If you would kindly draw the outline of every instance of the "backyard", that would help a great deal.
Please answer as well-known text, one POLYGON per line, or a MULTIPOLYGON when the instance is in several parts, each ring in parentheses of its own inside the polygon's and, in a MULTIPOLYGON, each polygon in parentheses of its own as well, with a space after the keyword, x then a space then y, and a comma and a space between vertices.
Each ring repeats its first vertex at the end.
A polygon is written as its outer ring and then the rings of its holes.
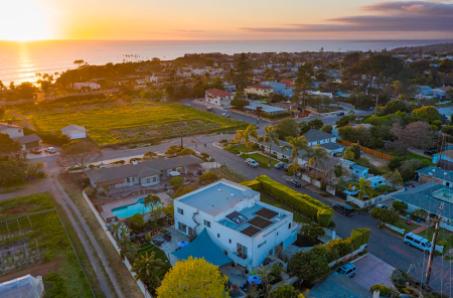
POLYGON ((38 132, 51 133, 57 133, 62 128, 73 123, 87 128, 89 136, 101 146, 105 146, 130 143, 151 142, 180 136, 184 136, 228 130, 234 130, 240 127, 243 123, 201 111, 179 104, 154 103, 147 101, 140 100, 128 102, 99 100, 95 102, 83 103, 65 103, 59 102, 42 104, 33 109, 29 109, 21 111, 38 132))
POLYGON ((46 297, 87 297, 100 296, 98 290, 92 286, 87 275, 92 273, 85 262, 85 256, 76 253, 75 249, 79 246, 74 240, 74 232, 68 225, 49 194, 36 194, 30 196, 18 198, 0 202, 0 216, 1 220, 0 231, 0 280, 3 281, 30 273, 34 275, 42 275, 46 292, 46 297))

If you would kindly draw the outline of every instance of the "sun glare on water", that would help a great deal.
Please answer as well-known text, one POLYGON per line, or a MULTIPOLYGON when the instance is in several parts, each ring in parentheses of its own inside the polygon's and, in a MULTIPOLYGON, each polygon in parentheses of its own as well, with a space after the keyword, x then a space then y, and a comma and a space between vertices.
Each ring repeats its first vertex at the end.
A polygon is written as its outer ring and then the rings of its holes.
POLYGON ((49 17, 48 13, 40 2, 35 0, 6 0, 1 4, 0 13, 0 40, 7 41, 17 41, 22 42, 39 40, 52 39, 54 36, 54 30, 49 17))

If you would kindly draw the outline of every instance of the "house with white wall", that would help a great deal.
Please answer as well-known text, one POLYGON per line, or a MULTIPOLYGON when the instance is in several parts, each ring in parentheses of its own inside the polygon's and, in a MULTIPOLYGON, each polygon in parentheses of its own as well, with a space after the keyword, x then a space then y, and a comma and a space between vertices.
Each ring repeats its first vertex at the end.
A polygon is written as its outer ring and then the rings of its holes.
POLYGON ((24 136, 23 128, 17 125, 5 123, 0 123, 0 133, 8 135, 11 139, 14 139, 19 138, 24 136))
POLYGON ((244 89, 244 93, 248 95, 253 95, 262 97, 266 97, 270 96, 273 92, 273 90, 271 87, 262 85, 256 85, 254 86, 249 86, 244 89))
POLYGON ((194 239, 188 246, 175 251, 173 255, 180 260, 190 256, 205 258, 210 262, 220 266, 230 262, 251 269, 261 265, 267 256, 278 254, 292 244, 296 239, 299 227, 293 220, 293 213, 260 201, 260 193, 242 185, 223 179, 182 196, 174 200, 174 214, 176 230, 194 239), (208 252, 202 247, 210 247, 208 252))
POLYGON ((205 102, 208 104, 215 105, 221 107, 226 108, 230 107, 231 103, 232 97, 231 93, 220 89, 218 89, 212 88, 214 89, 209 89, 205 91, 205 102))

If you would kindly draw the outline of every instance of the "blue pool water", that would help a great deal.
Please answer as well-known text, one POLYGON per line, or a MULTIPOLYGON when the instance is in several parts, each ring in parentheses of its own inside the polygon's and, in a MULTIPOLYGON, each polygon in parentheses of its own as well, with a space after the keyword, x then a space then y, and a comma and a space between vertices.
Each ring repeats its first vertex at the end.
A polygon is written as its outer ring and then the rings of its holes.
POLYGON ((133 216, 137 214, 144 214, 149 212, 152 211, 153 207, 151 206, 145 206, 144 202, 144 198, 141 198, 136 201, 136 203, 112 209, 112 214, 116 216, 119 219, 126 219, 133 216))

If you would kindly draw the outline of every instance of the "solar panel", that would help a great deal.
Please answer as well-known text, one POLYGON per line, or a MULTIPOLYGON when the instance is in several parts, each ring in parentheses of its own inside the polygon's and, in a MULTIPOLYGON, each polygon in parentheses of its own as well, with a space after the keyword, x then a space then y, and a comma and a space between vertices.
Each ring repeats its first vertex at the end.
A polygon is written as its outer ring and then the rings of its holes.
POLYGON ((261 230, 253 226, 248 226, 248 227, 241 231, 241 233, 242 233, 248 236, 252 236, 259 232, 261 230))
POLYGON ((265 219, 261 217, 256 216, 251 220, 248 222, 254 226, 258 227, 262 229, 267 227, 268 226, 272 224, 272 222, 265 219))
POLYGON ((263 208, 256 212, 256 215, 258 215, 267 219, 272 219, 274 217, 278 215, 278 213, 269 209, 265 208, 263 208))

